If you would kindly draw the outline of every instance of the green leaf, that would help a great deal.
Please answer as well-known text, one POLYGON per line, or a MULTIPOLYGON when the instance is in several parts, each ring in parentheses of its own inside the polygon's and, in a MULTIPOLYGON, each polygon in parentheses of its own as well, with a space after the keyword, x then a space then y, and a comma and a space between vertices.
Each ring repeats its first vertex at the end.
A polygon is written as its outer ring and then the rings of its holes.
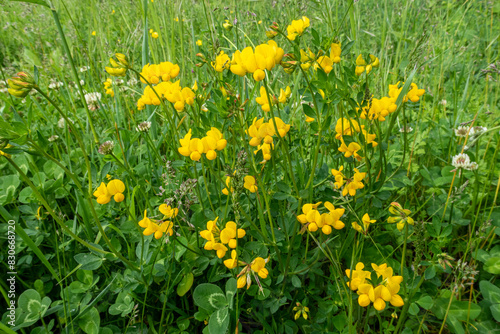
POLYGON ((50 8, 48 4, 43 0, 11 0, 9 1, 18 2, 22 2, 35 4, 44 6, 48 8, 50 8))
MULTIPOLYGON (((117 276, 114 276, 110 283, 97 295, 95 299, 82 310, 80 312, 76 317, 72 319, 72 321, 65 327, 67 328, 75 321, 86 314, 89 310, 91 310, 94 305, 104 296, 105 296, 111 287, 113 283, 117 276)), ((133 308, 133 304, 132 302, 132 306, 133 308)))
POLYGON ((299 288, 301 287, 301 281, 300 279, 297 275, 293 275, 291 280, 294 287, 299 288))
POLYGON ((411 303, 409 308, 409 312, 410 314, 415 316, 416 315, 419 313, 420 309, 415 303, 411 303))
POLYGON ((231 310, 233 307, 233 298, 236 293, 237 289, 237 280, 234 278, 230 278, 226 283, 226 300, 228 301, 229 307, 231 310))
POLYGON ((500 257, 490 257, 486 262, 484 265, 484 269, 488 272, 496 275, 500 274, 500 257))
POLYGON ((77 262, 82 265, 81 269, 84 270, 94 270, 98 269, 101 265, 103 260, 102 259, 102 258, 96 256, 90 253, 85 254, 83 253, 79 253, 81 254, 76 254, 74 257, 76 261, 77 262))
POLYGON ((312 118, 317 118, 317 116, 315 110, 308 105, 309 104, 304 103, 303 105, 302 103, 303 110, 306 115, 312 118))
POLYGON ((419 305, 426 310, 429 310, 434 305, 434 301, 433 300, 429 295, 422 297, 418 300, 415 302, 419 305))
POLYGON ((117 298, 115 304, 111 305, 108 311, 110 314, 115 315, 121 314, 122 318, 128 314, 133 310, 134 304, 132 297, 125 291, 123 291, 119 293, 117 298))
POLYGON ((483 295, 485 300, 489 301, 492 305, 490 307, 492 315, 496 321, 500 322, 500 288, 489 282, 484 280, 480 282, 480 290, 483 295))
POLYGON ((181 297, 183 296, 189 291, 193 284, 194 279, 193 272, 192 274, 191 272, 186 275, 184 275, 180 283, 178 284, 177 289, 177 294, 181 297))
POLYGON ((224 308, 228 305, 226 298, 221 288, 213 284, 208 283, 204 283, 197 286, 194 292, 193 296, 195 304, 204 309, 210 312, 224 308))
POLYGON ((88 334, 97 334, 99 333, 100 321, 100 316, 98 311, 94 306, 91 310, 78 320, 78 324, 80 328, 83 331, 88 334))
POLYGON ((226 307, 218 310, 211 315, 208 326, 210 334, 221 334, 226 333, 229 323, 229 317, 228 308, 226 307))
MULTIPOLYGON (((473 320, 479 316, 481 309, 477 304, 471 303, 467 301, 461 301, 453 300, 450 306, 448 313, 448 318, 455 318, 461 321, 473 320), (470 307, 470 314, 469 311, 469 305, 470 307)), ((449 302, 449 298, 438 298, 435 302, 433 309, 434 313, 439 319, 443 319, 448 307, 449 302)))
POLYGON ((45 256, 41 251, 30 238, 19 224, 17 224, 15 228, 16 232, 36 255, 50 272, 57 281, 61 281, 60 277, 57 275, 55 271, 51 265, 47 260, 45 256))
POLYGON ((436 273, 436 269, 434 265, 431 265, 425 270, 424 275, 426 280, 429 280, 435 277, 436 273))

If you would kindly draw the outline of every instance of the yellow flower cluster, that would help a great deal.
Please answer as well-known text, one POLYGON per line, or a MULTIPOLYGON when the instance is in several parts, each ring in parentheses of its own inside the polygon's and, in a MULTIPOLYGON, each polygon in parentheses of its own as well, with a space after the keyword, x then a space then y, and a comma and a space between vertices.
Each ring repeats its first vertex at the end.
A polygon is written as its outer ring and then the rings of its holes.
POLYGON ((19 98, 23 98, 27 96, 35 85, 35 81, 33 77, 29 74, 25 72, 18 72, 16 76, 9 79, 7 81, 9 88, 6 90, 13 96, 19 98))
POLYGON ((115 179, 111 181, 106 185, 103 181, 97 189, 93 194, 98 199, 96 199, 99 204, 105 204, 109 203, 112 196, 116 202, 121 202, 125 199, 123 193, 125 190, 125 184, 120 180, 115 179))
POLYGON ((159 84, 160 80, 164 81, 168 81, 178 76, 180 69, 179 65, 168 62, 162 62, 159 64, 148 64, 144 66, 141 72, 141 79, 140 77, 141 82, 145 84, 149 82, 151 84, 159 84))
POLYGON ((328 213, 320 213, 317 209, 321 202, 314 204, 309 203, 302 206, 302 210, 303 214, 297 216, 297 220, 307 228, 310 232, 314 232, 321 228, 322 232, 327 235, 331 234, 332 230, 332 227, 337 230, 343 229, 345 225, 340 219, 346 210, 342 208, 335 209, 334 205, 328 201, 323 205, 328 211, 328 213))
MULTIPOLYGON (((423 89, 419 89, 417 85, 413 82, 410 87, 411 87, 407 94, 406 95, 403 99, 403 102, 407 102, 409 100, 412 102, 418 102, 421 96, 425 95, 425 90, 423 89)), ((389 85, 389 97, 394 99, 395 101, 398 98, 401 92, 404 85, 404 81, 400 86, 400 82, 399 82, 394 85, 389 85)))
POLYGON ((319 68, 320 68, 327 74, 329 74, 333 68, 333 64, 338 63, 340 63, 341 59, 340 57, 341 55, 341 44, 339 43, 332 43, 331 45, 330 56, 322 56, 317 59, 315 65, 314 63, 314 68, 315 70, 319 68))
POLYGON ((363 307, 368 307, 371 302, 376 310, 381 311, 386 308, 386 302, 390 302, 390 304, 396 307, 400 307, 404 305, 403 299, 397 294, 400 289, 400 285, 403 280, 403 276, 393 276, 393 269, 385 264, 378 266, 373 263, 371 265, 377 276, 376 282, 370 282, 371 275, 371 271, 364 271, 364 264, 360 262, 355 265, 356 266, 355 270, 346 269, 346 274, 349 279, 348 285, 352 291, 357 291, 358 296, 358 304, 363 307))
POLYGON ((245 266, 242 271, 238 274, 237 287, 242 289, 246 285, 248 290, 251 285, 252 281, 251 277, 253 276, 259 286, 259 289, 262 293, 263 289, 257 276, 257 275, 263 279, 267 278, 269 273, 265 266, 269 259, 270 258, 264 259, 261 257, 257 257, 250 263, 245 266))
POLYGON ((356 222, 352 222, 352 227, 357 231, 364 234, 367 234, 369 226, 374 223, 376 222, 376 220, 372 220, 367 213, 365 213, 362 218, 362 226, 360 225, 356 222))
POLYGON ((252 137, 249 143, 252 146, 257 146, 257 150, 253 153, 257 154, 258 151, 262 150, 264 162, 271 159, 271 149, 274 148, 273 140, 273 136, 276 135, 275 124, 278 131, 279 137, 284 137, 288 132, 290 128, 290 124, 285 124, 280 118, 276 117, 274 119, 270 119, 269 122, 264 122, 264 118, 259 119, 259 120, 255 117, 252 124, 245 132, 251 137, 252 137))
POLYGON ((113 85, 112 79, 110 78, 109 78, 102 84, 104 84, 105 92, 106 94, 112 96, 110 97, 114 97, 114 92, 112 87, 113 85))
POLYGON ((285 124, 280 118, 276 117, 274 119, 270 119, 268 122, 264 122, 264 118, 257 120, 257 117, 255 117, 252 124, 246 132, 252 138, 249 144, 252 146, 256 146, 260 145, 263 140, 267 144, 273 144, 273 136, 276 135, 275 128, 275 124, 278 131, 280 137, 284 137, 288 132, 290 128, 290 124, 285 124))
POLYGON ((207 241, 204 246, 204 250, 215 250, 217 254, 218 258, 223 258, 228 250, 228 247, 234 249, 237 245, 237 239, 242 238, 246 235, 245 229, 238 229, 236 223, 232 221, 227 222, 224 229, 220 230, 217 225, 218 217, 215 220, 207 222, 207 229, 200 232, 200 236, 207 241))
POLYGON ((297 302, 295 307, 293 309, 294 312, 296 312, 294 316, 294 319, 297 320, 302 315, 305 320, 309 319, 308 318, 309 307, 303 305, 299 302, 297 302))
POLYGON ((192 134, 190 129, 183 139, 179 140, 181 145, 178 149, 179 153, 184 156, 188 156, 194 161, 199 161, 201 157, 201 154, 205 154, 206 158, 209 160, 214 160, 217 156, 216 150, 219 151, 223 150, 227 146, 227 141, 224 137, 222 133, 216 128, 212 126, 211 130, 207 131, 206 136, 201 139, 197 138, 191 138, 192 134))
POLYGON ((159 221, 153 220, 147 217, 147 210, 144 211, 144 218, 138 223, 140 227, 144 228, 143 234, 146 236, 153 234, 156 239, 160 239, 163 235, 165 233, 172 237, 173 233, 173 222, 169 220, 176 217, 178 213, 178 208, 171 208, 171 206, 164 204, 159 206, 159 210, 164 216, 164 221, 159 221))
POLYGON ((358 122, 354 119, 340 118, 337 122, 335 128, 336 134, 335 138, 341 140, 341 144, 338 150, 343 153, 344 153, 345 157, 349 157, 353 156, 355 158, 360 162, 362 158, 357 152, 362 148, 357 142, 352 142, 348 145, 345 144, 343 137, 344 135, 348 136, 352 136, 356 133, 361 132, 364 136, 366 143, 370 144, 374 147, 379 144, 373 140, 376 138, 376 134, 370 134, 365 130, 365 126, 363 125, 360 126, 358 122))
POLYGON ((284 54, 284 50, 278 46, 276 42, 270 39, 267 43, 261 44, 255 47, 255 52, 251 47, 247 47, 241 51, 237 50, 233 55, 230 68, 231 72, 240 76, 244 76, 248 73, 252 73, 255 80, 260 81, 265 78, 265 74, 264 70, 273 70, 274 66, 280 63, 284 54))
POLYGON ((400 204, 396 202, 392 202, 390 207, 389 208, 389 212, 396 216, 392 216, 388 218, 388 223, 397 223, 397 230, 402 231, 406 223, 411 224, 409 225, 414 225, 414 220, 410 217, 411 211, 407 209, 403 209, 403 208, 400 204))
POLYGON ((385 121, 385 117, 386 117, 391 113, 395 112, 397 108, 396 102, 396 98, 387 97, 383 97, 380 99, 372 98, 370 106, 364 107, 359 118, 372 120, 385 121))
POLYGON ((310 21, 307 17, 303 16, 302 19, 297 20, 293 20, 291 24, 287 27, 287 34, 288 32, 287 38, 292 41, 296 39, 297 36, 302 36, 306 28, 310 26, 310 21))
POLYGON ((347 178, 342 172, 344 167, 342 165, 339 170, 331 169, 331 172, 335 179, 334 187, 337 189, 343 188, 342 192, 342 196, 347 196, 348 193, 351 197, 356 195, 356 190, 364 188, 364 184, 362 182, 366 175, 366 173, 361 173, 358 169, 354 168, 355 174, 351 179, 347 178))
POLYGON ((365 72, 368 74, 370 73, 372 69, 379 66, 379 59, 373 55, 369 55, 370 59, 370 63, 368 64, 362 56, 361 54, 357 57, 356 61, 356 65, 355 74, 358 76, 365 72))
MULTIPOLYGON (((254 193, 257 191, 258 187, 257 187, 255 178, 252 176, 248 175, 244 177, 244 188, 248 190, 252 193, 254 193)), ((225 184, 226 182, 226 187, 222 191, 223 194, 228 195, 234 191, 234 189, 231 185, 231 177, 227 175, 226 179, 225 184)))
POLYGON ((112 76, 118 76, 122 77, 125 76, 127 70, 128 62, 125 55, 120 53, 116 53, 115 56, 117 59, 116 61, 112 58, 109 60, 112 67, 105 67, 106 72, 112 76))
POLYGON ((192 90, 192 89, 188 87, 181 88, 179 80, 173 83, 168 81, 164 81, 151 88, 150 86, 146 86, 143 94, 137 103, 138 110, 143 110, 146 105, 161 105, 161 100, 165 99, 174 104, 174 108, 179 112, 184 110, 186 104, 193 106, 196 95, 192 90))
POLYGON ((223 70, 228 69, 230 68, 231 62, 231 61, 228 55, 223 52, 225 51, 220 51, 220 52, 216 57, 216 61, 211 63, 212 67, 218 72, 223 72, 223 70))
POLYGON ((270 111, 270 107, 278 102, 284 104, 285 104, 288 98, 290 97, 291 93, 291 89, 288 85, 285 90, 281 89, 280 90, 280 94, 278 98, 276 100, 276 97, 271 95, 271 102, 268 98, 267 92, 264 86, 260 86, 260 96, 256 97, 256 101, 261 107, 264 112, 268 112, 270 111))

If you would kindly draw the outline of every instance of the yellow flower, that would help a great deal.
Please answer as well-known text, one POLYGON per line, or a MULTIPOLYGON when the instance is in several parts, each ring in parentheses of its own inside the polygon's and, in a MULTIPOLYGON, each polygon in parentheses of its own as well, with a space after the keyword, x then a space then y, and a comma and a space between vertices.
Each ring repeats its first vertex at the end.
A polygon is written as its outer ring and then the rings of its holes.
POLYGON ((285 90, 281 89, 280 90, 280 94, 278 98, 279 103, 285 104, 288 98, 290 97, 291 93, 291 89, 288 85, 285 90))
POLYGON ((227 176, 226 179, 225 184, 226 182, 226 188, 223 189, 222 192, 224 195, 229 195, 229 192, 233 192, 234 190, 234 188, 230 186, 231 181, 231 177, 227 176), (231 190, 228 190, 229 189, 231 190))
POLYGON ((242 262, 245 266, 242 271, 238 274, 237 287, 242 288, 247 284, 247 289, 251 286, 252 282, 252 276, 255 278, 256 282, 259 286, 259 290, 263 293, 263 289, 259 280, 258 276, 263 279, 267 278, 269 273, 265 266, 269 259, 270 258, 264 259, 260 257, 256 257, 250 264, 242 262))
POLYGON ((401 232, 404 228, 406 223, 411 224, 409 225, 414 225, 414 220, 410 217, 411 211, 407 209, 403 209, 403 208, 400 204, 396 202, 392 202, 390 207, 389 208, 390 213, 395 215, 397 216, 392 216, 388 218, 388 223, 397 223, 397 229, 401 232))
POLYGON ((351 142, 348 146, 344 143, 343 139, 341 139, 342 143, 338 150, 343 153, 346 158, 348 158, 352 156, 358 160, 358 161, 362 161, 362 157, 356 152, 362 148, 359 144, 355 142, 351 142))
POLYGON ((165 217, 167 219, 175 218, 177 216, 178 212, 178 208, 170 208, 172 207, 166 204, 161 204, 159 208, 159 210, 165 217))
POLYGON ((96 36, 96 31, 92 31, 92 36, 96 36))
POLYGON ((109 78, 102 84, 104 84, 105 92, 106 94, 112 96, 110 97, 114 97, 114 92, 112 88, 113 83, 111 78, 109 78))
POLYGON ((296 312, 294 318, 296 320, 302 315, 305 320, 309 319, 308 318, 308 316, 309 308, 307 307, 302 305, 301 303, 297 302, 295 307, 293 309, 294 312, 296 312))
POLYGON ((207 222, 207 229, 200 232, 200 236, 208 241, 204 244, 204 249, 209 250, 216 250, 218 258, 223 258, 228 250, 228 248, 224 245, 227 245, 231 248, 236 248, 238 238, 243 238, 246 234, 245 230, 237 228, 236 223, 231 221, 227 222, 225 228, 221 231, 217 226, 218 216, 215 220, 207 222))
POLYGON ((376 220, 371 220, 368 214, 366 212, 362 218, 362 224, 364 225, 360 226, 357 222, 353 222, 352 225, 352 227, 359 232, 362 233, 366 234, 370 225, 371 224, 376 222, 376 220))
POLYGON ((258 22, 259 26, 262 22, 262 20, 259 20, 258 22))
POLYGON ((117 202, 120 202, 124 200, 124 196, 123 193, 125 190, 125 184, 120 180, 114 179, 116 180, 112 180, 108 183, 107 188, 108 193, 110 196, 114 196, 114 200, 117 202))
POLYGON ((154 234, 155 239, 160 239, 163 235, 165 233, 169 234, 171 237, 173 234, 173 223, 170 221, 161 222, 159 226, 155 221, 149 220, 148 225, 143 232, 144 235, 147 236, 154 234))
POLYGON ((147 216, 147 210, 145 210, 143 219, 138 222, 138 225, 143 228, 147 228, 149 225, 151 221, 147 216))
POLYGON ((304 224, 310 232, 314 232, 323 227, 322 217, 320 213, 316 208, 323 202, 319 202, 315 204, 310 203, 302 205, 302 210, 303 214, 297 216, 297 218, 301 224, 304 224))
POLYGON ((348 193, 351 197, 356 195, 356 190, 364 188, 364 184, 361 181, 365 178, 366 174, 367 173, 362 173, 357 170, 359 169, 354 168, 355 173, 352 179, 347 179, 347 183, 344 187, 342 194, 342 196, 347 196, 348 193))
POLYGON ((230 67, 231 62, 229 56, 222 51, 220 51, 220 52, 216 57, 216 61, 211 63, 212 67, 218 72, 223 72, 224 69, 229 69, 230 67))
POLYGON ((127 70, 128 62, 125 55, 120 53, 116 53, 115 56, 116 57, 118 61, 112 58, 109 59, 109 61, 112 66, 113 67, 105 67, 107 73, 111 75, 112 76, 118 76, 122 77, 125 76, 127 70))
POLYGON ((370 64, 367 64, 367 63, 364 59, 361 54, 357 57, 356 62, 355 75, 359 76, 366 71, 368 75, 371 71, 373 67, 378 67, 379 65, 379 59, 373 55, 369 55, 370 60, 370 64))
POLYGON ((203 43, 202 40, 197 40, 196 43, 197 46, 202 46, 203 43))
POLYGON ((266 43, 256 46, 254 51, 250 46, 242 50, 243 51, 236 50, 232 57, 230 69, 232 73, 240 76, 244 76, 248 73, 253 73, 253 76, 256 81, 262 80, 265 76, 265 70, 270 71, 274 68, 275 65, 280 63, 284 55, 284 50, 277 46, 276 42, 271 40, 266 43))
POLYGON ((310 21, 307 17, 303 16, 302 19, 297 20, 293 20, 291 24, 287 27, 287 34, 288 32, 287 38, 292 41, 296 39, 297 36, 302 36, 302 35, 306 28, 310 26, 310 21))
POLYGON ((337 122, 335 128, 336 134, 335 138, 340 140, 343 135, 345 135, 352 136, 355 132, 359 132, 362 130, 361 129, 358 122, 354 119, 340 118, 337 122))
POLYGON ((254 177, 248 175, 244 177, 244 187, 252 193, 255 193, 257 190, 256 181, 254 177))
POLYGON ((178 76, 180 69, 179 65, 168 62, 162 62, 159 64, 146 64, 141 71, 141 75, 140 79, 142 83, 146 84, 148 82, 152 84, 156 84, 160 82, 160 80, 164 81, 168 81, 178 76))
POLYGON ((154 32, 151 34, 152 38, 157 39, 159 36, 158 32, 154 32))
POLYGON ((385 97, 380 98, 382 99, 372 98, 370 106, 364 107, 360 115, 360 118, 365 119, 376 120, 381 121, 385 121, 385 117, 397 110, 396 99, 397 98, 385 97))
POLYGON ((356 266, 356 270, 352 271, 348 269, 346 270, 346 274, 349 278, 348 286, 355 292, 357 289, 358 299, 358 304, 363 307, 366 307, 373 303, 374 308, 379 311, 385 310, 386 302, 390 302, 394 307, 400 307, 404 305, 403 299, 397 294, 400 289, 400 285, 403 280, 403 276, 393 276, 393 270, 385 264, 378 266, 372 262, 372 267, 375 271, 379 279, 382 275, 382 281, 378 285, 374 286, 375 282, 371 282, 371 272, 362 270, 365 264, 359 262, 356 266))
POLYGON ((270 106, 271 104, 268 98, 266 90, 264 86, 261 86, 260 89, 260 96, 256 97, 256 101, 261 107, 264 112, 269 112, 270 110, 270 106))
POLYGON ((102 182, 101 184, 93 194, 96 198, 97 196, 97 202, 100 204, 105 204, 109 203, 111 199, 111 195, 109 195, 106 185, 102 182))
POLYGON ((224 260, 224 264, 228 269, 232 269, 236 267, 238 263, 237 258, 237 254, 236 250, 232 250, 231 253, 231 259, 224 260))
POLYGON ((230 20, 225 20, 225 23, 223 23, 223 28, 228 31, 230 31, 231 30, 233 26, 229 21, 230 20))
POLYGON ((363 271, 364 265, 364 264, 360 262, 356 264, 355 270, 351 271, 350 269, 346 269, 345 272, 350 281, 346 283, 352 291, 356 291, 360 285, 365 283, 365 280, 370 279, 371 275, 372 274, 368 271, 363 271))

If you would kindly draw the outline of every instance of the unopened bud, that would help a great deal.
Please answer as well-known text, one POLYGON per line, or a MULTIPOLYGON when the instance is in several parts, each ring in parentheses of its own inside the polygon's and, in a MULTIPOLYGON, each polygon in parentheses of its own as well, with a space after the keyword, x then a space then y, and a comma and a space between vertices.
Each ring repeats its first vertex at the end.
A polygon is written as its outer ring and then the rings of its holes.
POLYGON ((267 37, 270 39, 274 39, 277 35, 278 33, 276 31, 270 30, 265 32, 267 37))
POLYGON ((128 61, 125 55, 120 53, 116 53, 115 56, 120 64, 126 67, 129 65, 128 61))

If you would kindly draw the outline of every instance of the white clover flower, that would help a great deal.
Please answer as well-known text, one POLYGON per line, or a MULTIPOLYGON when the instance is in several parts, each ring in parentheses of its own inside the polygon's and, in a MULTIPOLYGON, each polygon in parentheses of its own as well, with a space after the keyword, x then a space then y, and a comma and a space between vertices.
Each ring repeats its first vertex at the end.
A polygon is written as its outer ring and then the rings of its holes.
POLYGON ((85 99, 87 104, 89 108, 89 110, 94 110, 99 109, 99 103, 98 103, 100 100, 102 95, 98 92, 91 92, 93 93, 89 93, 85 94, 85 99))
POLYGON ((477 137, 483 133, 487 131, 487 128, 482 126, 474 126, 476 127, 472 127, 470 131, 470 136, 473 137, 477 137))
POLYGON ((470 159, 468 155, 464 153, 459 153, 461 154, 455 155, 452 159, 452 166, 456 169, 452 171, 454 171, 461 168, 464 168, 470 165, 470 159))
POLYGON ((464 168, 467 170, 473 171, 478 169, 478 164, 476 162, 472 162, 467 166, 464 168))
POLYGON ((49 89, 58 89, 64 85, 62 82, 51 82, 48 86, 49 89))
POLYGON ((79 71, 81 72, 85 72, 89 70, 91 68, 88 66, 84 66, 80 68, 79 71))
POLYGON ((141 122, 136 128, 136 131, 141 132, 148 132, 151 127, 151 122, 147 121, 143 121, 145 122, 141 122))
POLYGON ((447 100, 444 99, 440 101, 439 104, 445 106, 447 105, 447 100))
POLYGON ((406 126, 408 127, 401 127, 399 130, 399 132, 403 133, 404 132, 409 133, 413 131, 413 128, 410 126, 406 126))
POLYGON ((112 152, 115 145, 113 141, 109 140, 101 144, 98 150, 99 153, 103 155, 106 155, 111 153, 112 152))
POLYGON ((64 128, 65 126, 65 120, 64 118, 60 118, 57 124, 58 127, 60 128, 64 128))
POLYGON ((139 81, 135 78, 131 78, 131 79, 127 81, 127 85, 129 86, 133 86, 137 84, 138 82, 139 81))
POLYGON ((49 143, 50 142, 53 142, 57 140, 59 137, 58 135, 54 135, 48 138, 49 143))
POLYGON ((468 132, 469 132, 467 126, 459 126, 458 128, 454 130, 456 136, 459 137, 466 137, 468 132))

